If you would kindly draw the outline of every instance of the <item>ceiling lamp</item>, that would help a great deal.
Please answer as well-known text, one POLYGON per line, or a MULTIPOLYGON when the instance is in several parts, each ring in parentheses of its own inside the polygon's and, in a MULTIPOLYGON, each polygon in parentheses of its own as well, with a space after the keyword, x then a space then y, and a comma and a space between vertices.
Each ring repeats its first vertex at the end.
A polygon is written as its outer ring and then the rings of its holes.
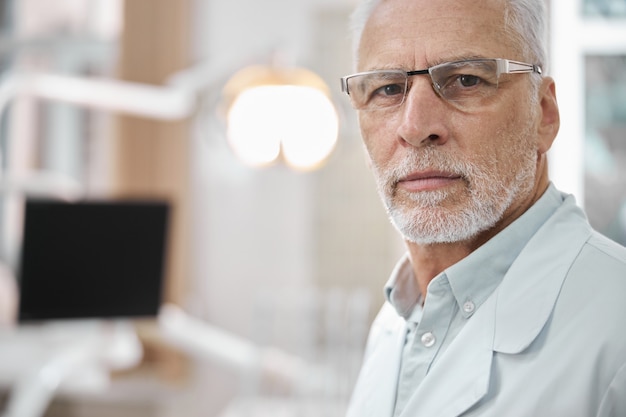
POLYGON ((267 166, 280 159, 293 168, 299 170, 312 170, 321 165, 335 147, 338 136, 338 117, 326 84, 318 75, 306 69, 254 66, 238 71, 225 85, 223 93, 226 108, 227 136, 229 144, 238 158, 245 163, 252 166, 267 166))

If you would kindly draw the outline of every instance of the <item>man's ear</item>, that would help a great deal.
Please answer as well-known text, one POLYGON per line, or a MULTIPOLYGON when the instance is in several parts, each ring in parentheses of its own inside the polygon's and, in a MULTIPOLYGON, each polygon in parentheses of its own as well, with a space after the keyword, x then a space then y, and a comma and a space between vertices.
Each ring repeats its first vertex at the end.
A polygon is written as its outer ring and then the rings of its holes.
POLYGON ((558 132, 560 125, 560 121, 559 110, 556 97, 556 89, 554 80, 550 77, 545 77, 542 81, 539 92, 539 111, 540 111, 537 130, 538 138, 538 148, 540 152, 544 154, 548 152, 558 132))

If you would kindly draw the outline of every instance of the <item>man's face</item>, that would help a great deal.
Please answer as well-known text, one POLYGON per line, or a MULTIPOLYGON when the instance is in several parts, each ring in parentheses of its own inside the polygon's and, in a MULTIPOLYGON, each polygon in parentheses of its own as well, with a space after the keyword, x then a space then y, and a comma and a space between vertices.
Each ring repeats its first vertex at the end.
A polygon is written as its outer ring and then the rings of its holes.
MULTIPOLYGON (((504 74, 500 80, 497 93, 478 107, 462 110, 438 96, 433 89, 429 76, 419 75, 411 78, 412 84, 402 105, 392 110, 359 111, 359 123, 381 196, 393 222, 409 241, 424 244, 465 241, 495 227, 507 217, 517 216, 525 210, 536 187, 538 105, 531 100, 532 91, 530 74, 504 74)), ((359 49, 359 71, 382 69, 402 69, 407 71, 427 68, 444 62, 475 58, 502 58, 527 61, 512 45, 504 30, 504 9, 500 0, 475 1, 463 0, 383 0, 365 26, 359 49)))

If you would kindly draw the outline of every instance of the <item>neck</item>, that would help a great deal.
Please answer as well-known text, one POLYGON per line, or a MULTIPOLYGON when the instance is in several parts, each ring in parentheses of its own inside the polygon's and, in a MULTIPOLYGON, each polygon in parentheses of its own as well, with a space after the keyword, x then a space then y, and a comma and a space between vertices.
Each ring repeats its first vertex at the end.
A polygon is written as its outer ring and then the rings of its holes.
POLYGON ((465 242, 461 243, 435 244, 423 246, 407 242, 408 251, 413 270, 420 292, 424 297, 427 293, 427 286, 435 277, 447 268, 469 255, 474 250, 465 242))

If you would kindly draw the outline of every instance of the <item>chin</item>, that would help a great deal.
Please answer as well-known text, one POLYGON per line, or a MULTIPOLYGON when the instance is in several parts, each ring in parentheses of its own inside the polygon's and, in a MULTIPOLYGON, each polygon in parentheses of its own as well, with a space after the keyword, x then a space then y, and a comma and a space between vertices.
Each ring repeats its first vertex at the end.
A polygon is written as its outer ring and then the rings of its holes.
POLYGON ((406 209, 402 210, 392 209, 388 210, 389 217, 393 225, 407 241, 421 245, 446 244, 462 242, 474 239, 482 233, 491 229, 498 223, 501 213, 490 210, 475 209, 471 210, 451 210, 439 207, 426 209, 406 209))

